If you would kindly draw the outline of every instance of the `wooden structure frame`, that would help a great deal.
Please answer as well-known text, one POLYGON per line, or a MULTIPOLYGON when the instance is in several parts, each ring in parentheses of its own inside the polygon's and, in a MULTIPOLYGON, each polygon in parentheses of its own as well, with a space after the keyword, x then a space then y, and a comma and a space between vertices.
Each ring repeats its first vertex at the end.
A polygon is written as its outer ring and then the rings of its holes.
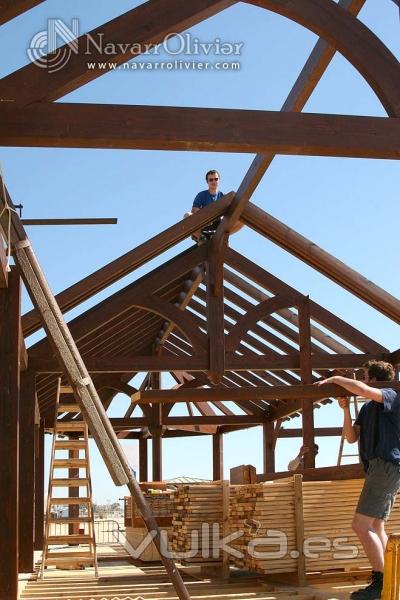
MULTIPOLYGON (((279 112, 202 109, 178 109, 162 107, 133 107, 56 104, 52 102, 104 73, 87 69, 84 57, 75 54, 67 66, 53 75, 30 64, 0 80, 0 145, 30 146, 208 150, 212 141, 214 150, 225 152, 258 152, 238 190, 117 259, 57 295, 61 312, 66 312, 186 238, 219 215, 224 219, 210 244, 188 249, 68 323, 106 409, 119 391, 134 398, 126 414, 112 422, 118 437, 139 439, 141 480, 147 480, 147 438, 153 438, 153 478, 162 479, 162 438, 179 436, 212 435, 214 479, 222 479, 223 433, 262 424, 264 433, 264 473, 274 472, 274 448, 283 421, 302 414, 304 443, 311 446, 315 435, 337 435, 337 428, 325 428, 323 434, 314 428, 313 408, 329 400, 310 394, 310 383, 334 369, 358 370, 371 357, 400 363, 400 351, 392 352, 227 246, 229 234, 239 218, 247 225, 374 307, 396 323, 400 322, 400 301, 250 202, 251 196, 277 153, 399 159, 400 65, 387 48, 357 17, 366 0, 246 0, 251 4, 286 16, 321 36, 279 112), (388 116, 384 118, 300 114, 336 51, 341 52, 365 79, 380 100, 388 116), (160 390, 160 372, 170 372, 176 381, 174 391, 160 390), (173 405, 184 394, 188 415, 173 416, 173 405), (134 375, 145 370, 146 374, 138 391, 128 383, 134 375), (195 125, 200 115, 214 127, 198 129, 195 125), (68 132, 60 130, 60 120, 69 122, 68 132), (101 121, 101 137, 93 132, 101 121), (236 128, 240 137, 225 133, 236 128), (211 139, 203 131, 213 131, 211 139)), ((16 268, 8 274, 5 248, 0 243, 0 380, 1 446, 11 457, 9 468, 1 471, 0 488, 10 490, 0 501, 10 531, 0 538, 0 594, 7 600, 15 600, 18 570, 31 570, 34 549, 42 546, 42 520, 44 431, 53 421, 55 389, 60 367, 46 338, 25 350, 23 339, 42 327, 36 308, 20 318, 20 279, 16 268)), ((99 28, 106 40, 156 45, 170 32, 180 32, 234 5, 237 0, 150 0, 99 28)), ((0 1, 0 25, 45 0, 0 1)), ((0 194, 0 223, 6 238, 7 214, 3 212, 6 190, 0 194)), ((133 57, 123 52, 113 60, 119 65, 133 57)), ((313 456, 306 455, 306 470, 314 467, 313 456)))

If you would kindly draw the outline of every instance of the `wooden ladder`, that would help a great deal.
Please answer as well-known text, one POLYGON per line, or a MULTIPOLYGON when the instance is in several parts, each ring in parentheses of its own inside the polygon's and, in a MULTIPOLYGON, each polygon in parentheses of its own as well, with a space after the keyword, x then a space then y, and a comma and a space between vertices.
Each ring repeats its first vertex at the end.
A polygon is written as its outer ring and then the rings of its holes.
POLYGON ((58 378, 54 428, 51 456, 44 541, 40 577, 43 578, 44 570, 47 566, 70 569, 81 569, 85 566, 94 566, 95 576, 98 577, 98 569, 94 527, 94 518, 90 470, 88 436, 88 426, 82 418, 76 419, 77 414, 81 412, 80 407, 76 404, 72 387, 61 386, 61 378, 58 378), (68 516, 52 516, 54 506, 68 508, 68 516), (66 413, 75 414, 73 421, 64 421, 59 417, 66 413), (68 478, 57 476, 57 471, 68 469, 68 478), (68 457, 59 457, 60 453, 68 452, 68 457), (84 496, 79 495, 82 487, 86 491, 84 496), (85 472, 84 476, 80 475, 81 469, 85 472))
MULTIPOLYGON (((353 454, 343 454, 344 446, 346 440, 342 432, 339 449, 338 455, 337 466, 342 466, 342 458, 359 458, 359 439, 357 445, 357 453, 353 454)), ((350 399, 350 412, 352 415, 352 407, 353 409, 353 414, 351 420, 353 425, 356 420, 359 414, 359 404, 365 402, 365 399, 358 396, 352 396, 350 399)))

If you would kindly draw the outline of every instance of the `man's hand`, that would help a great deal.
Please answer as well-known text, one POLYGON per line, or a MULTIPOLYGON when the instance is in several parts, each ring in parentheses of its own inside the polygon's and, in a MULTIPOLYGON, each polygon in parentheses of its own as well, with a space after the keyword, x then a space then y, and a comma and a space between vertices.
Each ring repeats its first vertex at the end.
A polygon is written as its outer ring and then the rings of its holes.
POLYGON ((337 398, 340 408, 344 409, 349 408, 350 404, 350 399, 346 397, 337 397, 337 398))
POLYGON ((300 448, 299 455, 301 457, 302 457, 310 451, 309 447, 304 445, 300 448))
POLYGON ((338 376, 333 376, 326 379, 319 380, 313 383, 315 384, 312 385, 320 386, 328 384, 336 383, 337 377, 338 376))

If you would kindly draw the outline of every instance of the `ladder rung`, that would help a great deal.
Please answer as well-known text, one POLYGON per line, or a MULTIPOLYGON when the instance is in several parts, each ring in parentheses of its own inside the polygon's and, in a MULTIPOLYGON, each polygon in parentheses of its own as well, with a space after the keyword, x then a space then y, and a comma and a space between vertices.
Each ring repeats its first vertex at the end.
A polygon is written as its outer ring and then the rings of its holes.
POLYGON ((60 386, 60 394, 72 394, 74 393, 72 387, 70 386, 60 386))
POLYGON ((55 449, 57 450, 68 449, 84 449, 86 448, 86 444, 84 440, 70 440, 66 439, 64 440, 56 439, 55 442, 55 449))
POLYGON ((80 413, 81 411, 80 407, 76 404, 59 404, 57 408, 58 413, 68 412, 71 413, 80 413))
POLYGON ((59 497, 61 498, 53 497, 55 498, 50 498, 50 504, 64 506, 62 505, 83 504, 89 504, 92 500, 88 497, 69 497, 67 498, 63 497, 59 497))
POLYGON ((58 559, 56 560, 63 559, 63 563, 67 562, 66 559, 70 558, 73 563, 72 559, 79 558, 93 559, 93 554, 88 551, 77 551, 75 552, 48 552, 46 559, 46 563, 49 559, 51 560, 58 559))
POLYGON ((85 459, 74 458, 70 459, 54 459, 53 464, 53 468, 87 468, 88 466, 88 461, 85 459))
POLYGON ((84 421, 74 421, 62 422, 60 421, 56 423, 56 431, 69 431, 73 430, 84 431, 86 427, 86 425, 84 421))
POLYGON ((353 458, 355 457, 359 457, 359 454, 342 454, 342 458, 353 457, 353 458))
POLYGON ((53 478, 51 482, 52 487, 81 487, 88 486, 89 484, 89 479, 87 478, 53 478))
POLYGON ((76 543, 79 544, 87 544, 94 543, 94 539, 92 535, 77 534, 67 535, 50 535, 47 539, 48 545, 76 543))
POLYGON ((89 517, 85 516, 86 517, 63 517, 51 518, 49 521, 49 525, 53 524, 54 523, 61 524, 65 523, 66 524, 70 524, 89 523, 93 520, 89 517))

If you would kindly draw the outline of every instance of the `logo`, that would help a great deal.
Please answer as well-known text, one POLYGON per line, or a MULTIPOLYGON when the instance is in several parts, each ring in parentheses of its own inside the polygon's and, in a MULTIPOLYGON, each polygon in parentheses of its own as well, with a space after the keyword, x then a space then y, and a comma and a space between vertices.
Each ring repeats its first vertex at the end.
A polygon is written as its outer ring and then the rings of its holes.
POLYGON ((34 64, 43 69, 47 69, 50 74, 58 71, 64 67, 69 61, 73 53, 78 55, 79 47, 78 41, 79 31, 79 23, 77 17, 72 20, 72 26, 71 30, 61 19, 48 19, 48 25, 47 30, 41 31, 34 35, 27 50, 28 57, 34 64), (63 47, 57 46, 59 41, 63 42, 63 47))

